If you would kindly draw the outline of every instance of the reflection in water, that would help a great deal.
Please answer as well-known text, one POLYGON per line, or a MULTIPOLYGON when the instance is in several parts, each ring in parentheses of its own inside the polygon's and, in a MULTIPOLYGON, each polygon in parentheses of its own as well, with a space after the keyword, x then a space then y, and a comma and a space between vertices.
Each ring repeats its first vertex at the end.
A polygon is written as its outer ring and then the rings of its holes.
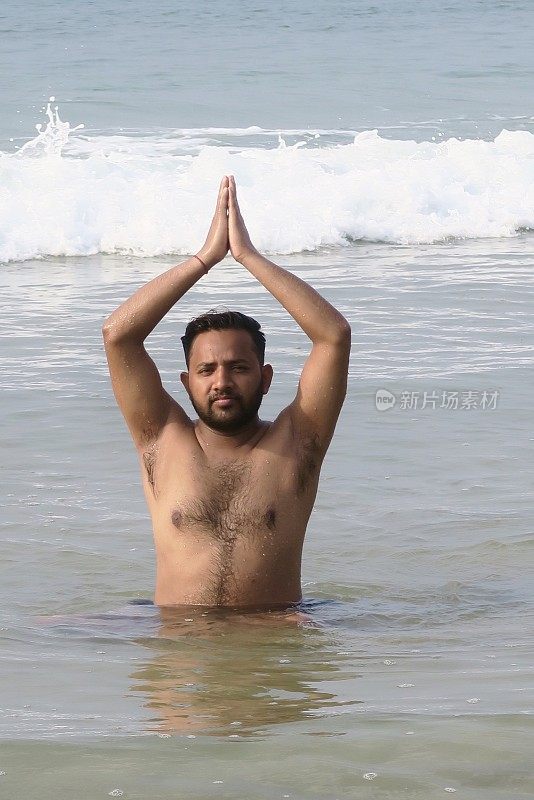
POLYGON ((156 635, 135 641, 152 651, 151 658, 131 675, 135 682, 130 691, 144 695, 144 706, 152 712, 149 730, 163 733, 212 734, 239 737, 260 734, 265 726, 297 721, 311 715, 315 717, 337 713, 361 701, 339 699, 331 684, 333 680, 343 681, 359 677, 341 668, 340 645, 332 631, 320 627, 299 611, 261 612, 241 612, 216 609, 159 609, 160 625, 156 635))

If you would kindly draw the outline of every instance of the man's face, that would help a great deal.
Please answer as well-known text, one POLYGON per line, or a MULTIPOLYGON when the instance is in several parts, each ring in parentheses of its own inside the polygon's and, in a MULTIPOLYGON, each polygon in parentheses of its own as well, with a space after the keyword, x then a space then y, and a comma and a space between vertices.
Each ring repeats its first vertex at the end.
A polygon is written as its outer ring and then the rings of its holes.
POLYGON ((228 433, 236 433, 256 417, 264 395, 268 391, 272 376, 272 368, 267 364, 261 368, 251 335, 245 330, 206 331, 195 337, 190 352, 188 373, 182 373, 181 377, 196 412, 201 420, 212 429, 228 433))

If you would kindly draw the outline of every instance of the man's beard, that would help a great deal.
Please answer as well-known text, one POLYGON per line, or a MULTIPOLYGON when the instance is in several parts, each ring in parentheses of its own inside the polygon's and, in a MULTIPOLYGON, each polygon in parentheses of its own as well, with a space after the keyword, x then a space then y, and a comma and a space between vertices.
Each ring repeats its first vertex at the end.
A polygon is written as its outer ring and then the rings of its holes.
POLYGON ((261 380, 256 391, 249 401, 245 401, 240 395, 230 394, 223 394, 209 398, 207 411, 199 406, 190 394, 191 402, 198 416, 206 425, 214 430, 226 433, 236 433, 243 428, 256 417, 263 399, 263 389, 261 380), (219 410, 214 404, 215 400, 228 397, 234 401, 230 409, 219 410))

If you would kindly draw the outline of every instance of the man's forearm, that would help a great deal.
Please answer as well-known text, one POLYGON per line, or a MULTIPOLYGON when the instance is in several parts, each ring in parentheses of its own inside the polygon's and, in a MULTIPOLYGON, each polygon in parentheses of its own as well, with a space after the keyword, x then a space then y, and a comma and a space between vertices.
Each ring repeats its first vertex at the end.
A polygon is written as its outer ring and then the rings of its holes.
POLYGON ((304 281, 266 258, 256 251, 243 256, 240 261, 253 276, 274 296, 295 320, 313 342, 338 342, 350 335, 350 326, 342 314, 329 303, 315 290, 304 281))
POLYGON ((103 326, 104 333, 111 338, 132 340, 142 342, 175 304, 205 273, 202 263, 197 258, 193 257, 182 263, 172 268, 144 285, 114 311, 106 320, 103 326))

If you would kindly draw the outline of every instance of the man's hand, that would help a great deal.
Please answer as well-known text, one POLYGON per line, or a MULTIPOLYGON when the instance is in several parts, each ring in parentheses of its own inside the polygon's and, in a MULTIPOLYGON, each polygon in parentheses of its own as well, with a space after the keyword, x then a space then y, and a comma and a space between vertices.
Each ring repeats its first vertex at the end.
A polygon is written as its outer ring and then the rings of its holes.
POLYGON ((198 257, 204 262, 208 269, 212 267, 223 259, 226 255, 229 249, 228 228, 228 205, 229 181, 226 175, 222 180, 220 186, 215 213, 204 245, 198 253, 198 257))
POLYGON ((236 186, 234 177, 230 175, 229 180, 228 228, 229 243, 231 254, 236 261, 241 262, 246 256, 257 252, 251 241, 240 210, 237 199, 236 186))

